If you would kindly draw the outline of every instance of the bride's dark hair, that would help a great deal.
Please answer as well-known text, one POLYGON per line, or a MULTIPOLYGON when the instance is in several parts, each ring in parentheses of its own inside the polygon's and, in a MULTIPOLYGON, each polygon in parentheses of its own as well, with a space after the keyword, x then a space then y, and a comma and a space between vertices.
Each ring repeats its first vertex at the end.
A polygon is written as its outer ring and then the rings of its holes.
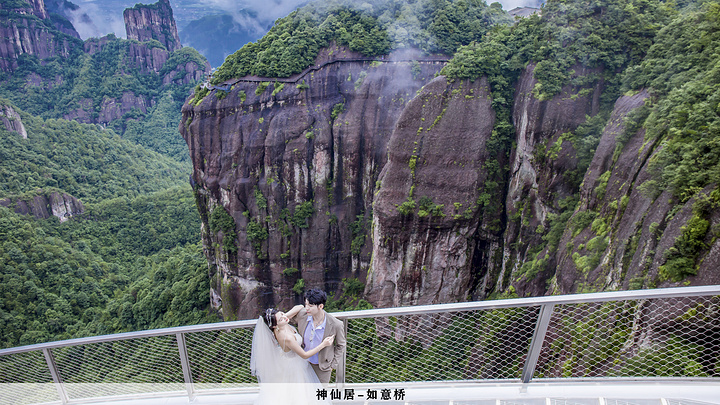
POLYGON ((263 319, 267 326, 272 330, 274 330, 277 325, 277 320, 275 314, 280 311, 279 310, 275 308, 268 308, 265 312, 263 316, 263 319))

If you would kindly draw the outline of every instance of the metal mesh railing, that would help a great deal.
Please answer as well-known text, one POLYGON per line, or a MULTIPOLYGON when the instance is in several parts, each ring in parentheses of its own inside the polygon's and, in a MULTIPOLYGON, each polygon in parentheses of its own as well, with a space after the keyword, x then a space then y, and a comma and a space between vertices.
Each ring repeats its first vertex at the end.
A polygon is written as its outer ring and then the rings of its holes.
POLYGON ((188 355, 193 382, 200 384, 239 383, 256 383, 256 379, 250 374, 250 360, 253 330, 249 328, 208 331, 189 334, 186 336, 188 355))
POLYGON ((537 308, 505 308, 493 310, 460 311, 354 319, 349 320, 346 375, 346 381, 356 383, 399 381, 422 381, 500 379, 519 379, 537 318, 537 308))
POLYGON ((0 356, 0 384, 15 383, 21 382, 24 383, 51 383, 53 380, 46 361, 42 351, 30 351, 4 356, 0 356))
POLYGON ((557 307, 548 329, 535 373, 536 378, 624 377, 629 378, 668 377, 720 377, 720 367, 718 351, 720 347, 720 296, 706 296, 569 304, 557 307))
MULTIPOLYGON (((707 379, 720 382, 720 286, 711 286, 530 298, 345 312, 333 314, 346 323, 347 347, 344 369, 345 383, 370 383, 442 381, 517 381, 577 379, 611 380, 680 378, 688 380, 707 379)), ((256 386, 257 380, 250 375, 249 364, 254 319, 87 338, 0 350, 0 384, 34 383, 55 388, 34 391, 27 395, 0 396, 0 403, 25 404, 54 401, 65 403, 92 397, 175 391, 188 396, 219 386, 256 386)))
POLYGON ((53 351, 60 377, 65 383, 183 383, 183 374, 180 366, 179 355, 175 335, 107 342, 60 348, 53 351))

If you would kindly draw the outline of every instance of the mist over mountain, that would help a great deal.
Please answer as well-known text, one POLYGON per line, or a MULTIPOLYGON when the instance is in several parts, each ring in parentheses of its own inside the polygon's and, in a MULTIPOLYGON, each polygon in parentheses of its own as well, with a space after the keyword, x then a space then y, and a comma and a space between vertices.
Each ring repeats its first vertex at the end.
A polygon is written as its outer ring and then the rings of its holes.
POLYGON ((271 23, 257 20, 257 15, 245 11, 243 21, 254 21, 244 25, 238 22, 237 18, 229 14, 217 14, 205 16, 186 25, 179 33, 182 43, 192 47, 205 56, 213 67, 219 67, 224 62, 225 58, 247 43, 257 41, 270 29, 271 23))

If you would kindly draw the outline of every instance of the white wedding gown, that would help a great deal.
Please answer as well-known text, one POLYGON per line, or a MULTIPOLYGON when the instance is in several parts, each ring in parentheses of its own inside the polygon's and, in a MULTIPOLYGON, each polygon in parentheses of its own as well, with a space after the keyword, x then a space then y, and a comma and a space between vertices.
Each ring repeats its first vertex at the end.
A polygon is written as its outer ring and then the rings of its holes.
MULTIPOLYGON (((333 404, 328 400, 318 399, 318 390, 324 390, 309 362, 291 350, 285 353, 275 342, 276 347, 279 352, 279 367, 274 368, 274 373, 269 382, 260 381, 260 392, 254 404, 259 405, 302 405, 333 404)), ((302 336, 294 330, 294 337, 298 343, 302 344, 302 336)), ((325 389, 326 398, 329 398, 329 390, 325 389)))

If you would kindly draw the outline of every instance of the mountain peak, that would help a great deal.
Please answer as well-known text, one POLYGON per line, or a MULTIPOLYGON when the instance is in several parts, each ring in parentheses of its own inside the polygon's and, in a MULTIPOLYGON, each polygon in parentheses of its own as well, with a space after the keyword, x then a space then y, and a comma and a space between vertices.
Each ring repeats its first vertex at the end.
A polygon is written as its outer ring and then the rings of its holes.
POLYGON ((164 45, 168 51, 172 52, 182 47, 179 37, 171 6, 168 0, 160 0, 156 3, 147 5, 145 4, 137 4, 131 8, 125 9, 123 14, 126 28, 127 38, 137 40, 141 42, 147 41, 151 39, 155 39, 164 45))

